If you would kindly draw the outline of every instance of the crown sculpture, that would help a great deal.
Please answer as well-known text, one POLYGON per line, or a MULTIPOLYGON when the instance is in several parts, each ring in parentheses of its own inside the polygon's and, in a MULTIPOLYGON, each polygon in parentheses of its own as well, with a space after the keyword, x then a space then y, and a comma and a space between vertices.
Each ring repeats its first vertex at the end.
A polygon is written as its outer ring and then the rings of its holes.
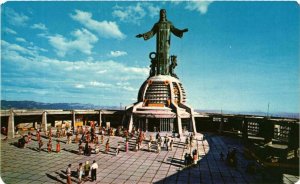
POLYGON ((174 70, 177 65, 177 56, 169 54, 171 37, 171 33, 180 38, 182 37, 185 32, 189 32, 187 28, 182 30, 176 28, 171 22, 167 20, 165 9, 160 9, 160 18, 158 22, 154 24, 153 28, 149 31, 143 34, 138 34, 136 38, 144 38, 145 41, 156 35, 156 52, 152 52, 148 55, 151 61, 149 77, 141 86, 138 94, 138 100, 136 103, 126 107, 126 112, 123 121, 128 126, 129 132, 133 129, 139 129, 146 131, 176 132, 181 134, 187 131, 196 133, 196 129, 193 109, 186 104, 186 95, 183 87, 178 77, 175 73, 174 70))

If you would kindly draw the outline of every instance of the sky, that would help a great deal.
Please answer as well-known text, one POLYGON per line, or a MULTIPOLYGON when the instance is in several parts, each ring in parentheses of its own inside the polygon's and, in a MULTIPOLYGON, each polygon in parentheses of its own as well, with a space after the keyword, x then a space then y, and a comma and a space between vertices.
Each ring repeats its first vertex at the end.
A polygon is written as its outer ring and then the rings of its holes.
POLYGON ((148 77, 150 64, 149 53, 155 51, 156 37, 146 41, 136 38, 135 35, 149 31, 159 18, 159 10, 164 8, 167 12, 167 19, 180 29, 189 28, 188 32, 181 38, 172 35, 171 41, 170 54, 178 56, 178 66, 174 69, 187 93, 187 103, 195 109, 208 110, 255 111, 266 112, 269 104, 269 112, 300 112, 299 59, 299 5, 295 2, 191 2, 174 1, 162 2, 158 1, 128 2, 124 1, 86 2, 34 2, 7 2, 1 5, 1 100, 26 100, 49 103, 79 103, 109 106, 129 105, 137 101, 138 89, 148 77))

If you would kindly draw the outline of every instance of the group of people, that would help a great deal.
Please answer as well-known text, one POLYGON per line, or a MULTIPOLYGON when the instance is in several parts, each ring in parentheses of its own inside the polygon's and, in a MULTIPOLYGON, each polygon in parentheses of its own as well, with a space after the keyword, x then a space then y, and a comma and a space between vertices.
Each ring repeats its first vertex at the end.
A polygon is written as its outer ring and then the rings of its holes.
POLYGON ((198 161, 198 153, 197 149, 194 149, 192 153, 193 154, 185 153, 184 160, 184 164, 187 168, 187 166, 196 165, 198 161))
MULTIPOLYGON (((83 183, 81 182, 85 181, 89 180, 89 176, 91 172, 91 182, 96 181, 97 175, 96 177, 98 166, 98 165, 95 160, 94 160, 92 164, 90 165, 89 161, 86 161, 84 165, 81 163, 79 163, 79 164, 76 171, 77 176, 78 180, 78 183, 83 183)), ((73 165, 69 164, 66 171, 67 179, 67 184, 71 184, 72 182, 71 178, 72 172, 71 168, 72 166, 73 165)))

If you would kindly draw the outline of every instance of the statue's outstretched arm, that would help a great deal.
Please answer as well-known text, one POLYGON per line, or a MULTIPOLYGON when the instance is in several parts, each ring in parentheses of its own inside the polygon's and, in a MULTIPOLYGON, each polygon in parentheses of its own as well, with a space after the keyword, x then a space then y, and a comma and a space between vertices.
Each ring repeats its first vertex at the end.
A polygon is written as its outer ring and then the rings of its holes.
POLYGON ((182 30, 178 29, 172 25, 171 25, 170 29, 172 33, 176 36, 181 38, 183 35, 183 33, 188 32, 188 29, 187 28, 182 30))
POLYGON ((152 29, 149 31, 145 33, 136 35, 137 38, 139 38, 143 37, 145 41, 146 40, 147 40, 153 37, 156 33, 156 25, 154 25, 152 29))
POLYGON ((143 37, 143 34, 140 34, 136 35, 137 38, 139 38, 143 37))

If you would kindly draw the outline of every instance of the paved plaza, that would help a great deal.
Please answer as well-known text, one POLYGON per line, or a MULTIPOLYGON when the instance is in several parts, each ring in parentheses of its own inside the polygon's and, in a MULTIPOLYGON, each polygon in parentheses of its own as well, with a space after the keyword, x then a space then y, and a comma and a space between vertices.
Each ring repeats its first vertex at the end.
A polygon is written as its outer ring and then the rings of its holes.
MULTIPOLYGON (((23 149, 16 147, 15 143, 18 139, 14 139, 1 142, 1 177, 4 182, 8 184, 25 183, 66 183, 66 169, 68 164, 72 163, 72 183, 77 183, 76 171, 78 164, 87 161, 91 163, 95 159, 99 166, 97 173, 97 181, 93 183, 117 183, 115 184, 127 183, 206 183, 294 183, 299 180, 299 176, 273 174, 258 166, 258 172, 255 174, 250 174, 246 172, 246 168, 249 161, 244 158, 243 153, 243 145, 236 139, 210 134, 204 134, 204 139, 198 137, 197 143, 195 143, 193 149, 197 148, 200 156, 200 160, 196 166, 184 167, 184 154, 190 150, 185 149, 184 140, 184 136, 182 139, 174 138, 174 147, 172 151, 167 151, 163 147, 160 153, 156 153, 154 150, 150 152, 148 150, 147 141, 144 141, 141 150, 136 152, 131 150, 128 153, 124 152, 124 140, 122 137, 110 136, 111 148, 108 154, 104 153, 105 147, 103 143, 100 153, 87 156, 77 154, 78 148, 78 143, 66 144, 66 138, 60 138, 61 142, 61 153, 47 153, 46 146, 48 140, 43 137, 44 146, 44 150, 40 152, 36 151, 38 147, 35 135, 32 141, 23 149), (237 168, 230 167, 226 163, 220 159, 220 152, 223 152, 225 156, 229 148, 237 148, 237 155, 238 163, 237 168), (119 155, 115 156, 115 149, 119 142, 121 146, 121 151, 119 155)), ((56 138, 53 138, 53 150, 56 145, 56 138)), ((132 138, 129 143, 134 143, 136 138, 132 138)), ((91 181, 84 181, 84 183, 92 183, 91 181)), ((149 139, 149 133, 147 133, 147 139, 149 139)), ((109 136, 105 136, 105 142, 109 136)))

